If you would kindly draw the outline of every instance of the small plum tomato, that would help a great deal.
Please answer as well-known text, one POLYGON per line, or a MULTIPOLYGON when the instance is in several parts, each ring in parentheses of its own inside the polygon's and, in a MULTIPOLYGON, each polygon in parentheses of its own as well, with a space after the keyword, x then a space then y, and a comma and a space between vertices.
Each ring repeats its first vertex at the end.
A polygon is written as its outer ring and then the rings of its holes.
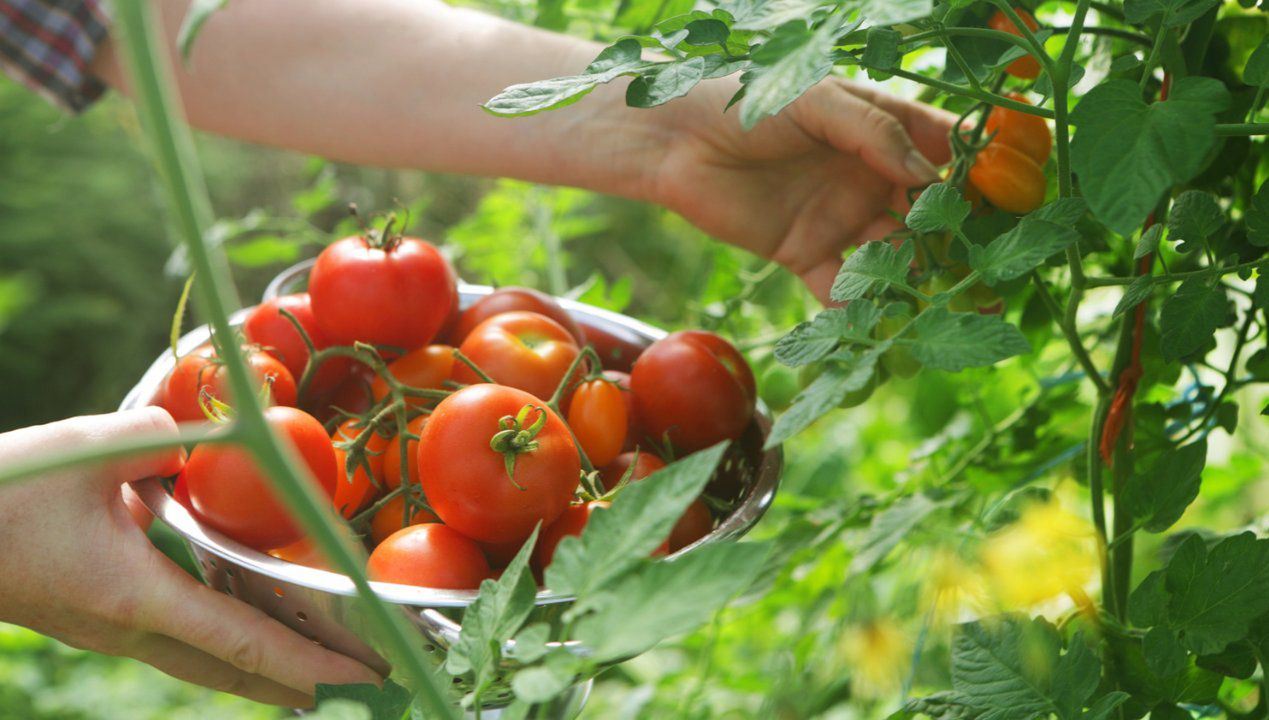
POLYGON ((592 464, 596 467, 601 467, 613 461, 621 451, 627 436, 627 412, 622 390, 614 383, 604 379, 594 379, 583 383, 577 387, 572 396, 567 413, 568 422, 578 442, 592 464))
POLYGON ((1004 211, 1015 214, 1026 214, 1038 208, 1044 203, 1047 186, 1047 180, 1043 170, 1030 157, 1011 147, 992 142, 978 152, 969 171, 969 178, 991 204, 1004 211))
MULTIPOLYGON (((993 136, 991 142, 1004 144, 1017 150, 1030 158, 1039 166, 1043 167, 1050 157, 1052 146, 1052 135, 1045 120, 1041 117, 998 106, 989 113, 985 128, 986 133, 993 136)), ((1005 96, 1023 104, 1030 104, 1025 97, 1016 93, 1011 93, 1005 96)))
MULTIPOLYGON (((1039 76, 1041 69, 1039 62, 1034 56, 1027 54, 1011 62, 1005 69, 1006 73, 1021 79, 1032 80, 1039 76)), ((997 10, 991 17, 988 24, 991 29, 1017 36, 1022 38, 1023 32, 1002 10, 997 10)), ((1034 32, 1039 28, 1038 24, 1029 11, 1019 7, 1015 11, 1028 29, 1034 32)))

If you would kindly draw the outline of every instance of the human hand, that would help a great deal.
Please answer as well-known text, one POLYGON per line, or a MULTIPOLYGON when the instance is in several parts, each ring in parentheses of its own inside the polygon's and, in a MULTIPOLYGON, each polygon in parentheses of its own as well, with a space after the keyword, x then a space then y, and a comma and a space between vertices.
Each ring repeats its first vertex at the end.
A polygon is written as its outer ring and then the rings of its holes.
MULTIPOLYGON (((181 469, 180 451, 173 450, 65 471, 0 488, 0 620, 25 626, 80 648, 142 660, 177 678, 259 701, 292 707, 311 707, 316 683, 379 683, 380 675, 356 661, 316 645, 255 608, 201 585, 152 546, 134 521, 119 490, 123 483, 151 476, 173 474, 181 469)), ((0 435, 0 466, 43 451, 100 443, 140 434, 176 435, 176 424, 166 412, 155 407, 68 420, 0 435)))
POLYGON ((934 165, 949 161, 948 135, 956 116, 923 104, 907 101, 856 83, 830 77, 777 115, 744 132, 735 111, 722 112, 737 86, 731 81, 703 84, 686 97, 666 105, 659 119, 672 128, 647 181, 646 198, 672 209, 713 236, 779 262, 801 277, 820 300, 825 301, 846 249, 886 235, 902 226, 890 213, 906 214, 908 188, 938 181, 934 165))

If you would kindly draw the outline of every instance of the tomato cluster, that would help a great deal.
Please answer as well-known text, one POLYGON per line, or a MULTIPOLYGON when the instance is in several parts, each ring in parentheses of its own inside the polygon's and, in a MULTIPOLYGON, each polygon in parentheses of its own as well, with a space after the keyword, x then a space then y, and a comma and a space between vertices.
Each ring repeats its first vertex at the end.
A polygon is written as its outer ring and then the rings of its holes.
MULTIPOLYGON (((542 527, 531 561, 540 578, 562 537, 580 534, 592 512, 605 509, 622 488, 664 467, 666 460, 739 437, 752 421, 756 399, 755 379, 743 356, 723 338, 703 330, 673 333, 642 350, 624 338, 580 325, 553 297, 525 288, 501 288, 459 312, 455 273, 436 248, 419 239, 369 235, 340 240, 321 252, 310 278, 309 291, 268 301, 252 310, 242 326, 247 357, 268 404, 265 420, 298 453, 312 481, 371 551, 367 574, 375 580, 451 589, 472 589, 508 562, 537 527, 542 527)), ((326 568, 248 453, 235 445, 206 443, 194 446, 173 495, 205 524, 250 547, 292 562, 326 568)), ((234 404, 214 348, 208 344, 181 358, 154 400, 183 422, 224 421, 234 404)), ((674 552, 709 534, 716 520, 704 498, 694 501, 654 555, 674 552)))

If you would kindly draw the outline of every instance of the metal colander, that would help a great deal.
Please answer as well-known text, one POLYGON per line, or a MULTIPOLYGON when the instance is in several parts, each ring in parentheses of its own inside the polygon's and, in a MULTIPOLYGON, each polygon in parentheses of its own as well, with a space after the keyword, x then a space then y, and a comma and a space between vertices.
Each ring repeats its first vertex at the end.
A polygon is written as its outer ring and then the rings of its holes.
MULTIPOLYGON (((200 523, 166 493, 157 478, 133 482, 133 488, 152 513, 186 539, 209 587, 251 604, 316 643, 352 657, 382 672, 389 671, 371 628, 355 600, 355 587, 346 576, 287 562, 249 548, 200 523)), ((774 498, 782 468, 782 449, 761 450, 771 420, 762 406, 754 421, 724 461, 724 466, 709 492, 734 506, 709 535, 671 556, 687 553, 704 544, 739 538, 755 525, 774 498)), ((434 589, 387 583, 371 583, 380 598, 402 609, 417 629, 422 647, 440 665, 459 635, 462 609, 475 600, 477 592, 434 589)), ((582 326, 599 328, 627 345, 646 346, 667 333, 632 318, 563 298, 559 302, 582 326)), ((121 410, 146 406, 176 362, 171 352, 162 353, 122 401, 121 410)), ((518 665, 508 659, 494 688, 482 696, 486 708, 481 717, 492 718, 511 698, 506 680, 518 665)), ((267 288, 264 299, 299 290, 312 263, 310 259, 283 272, 267 288)), ((585 703, 592 681, 586 680, 558 698, 551 716, 573 718, 585 703)), ((536 596, 536 607, 528 622, 547 621, 574 599, 545 589, 536 596)), ((209 340, 210 330, 204 325, 181 337, 177 350, 183 355, 209 340)), ((492 291, 492 287, 458 284, 463 308, 492 291)), ((470 689, 457 679, 452 690, 458 698, 470 689)), ((247 311, 242 310, 231 319, 238 325, 247 311)))

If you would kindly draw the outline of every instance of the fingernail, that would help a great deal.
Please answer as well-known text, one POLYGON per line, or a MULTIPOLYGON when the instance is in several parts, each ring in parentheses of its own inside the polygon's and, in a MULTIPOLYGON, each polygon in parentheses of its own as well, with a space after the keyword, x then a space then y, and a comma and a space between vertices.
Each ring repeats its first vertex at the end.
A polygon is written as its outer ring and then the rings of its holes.
POLYGON ((935 182, 940 178, 937 170, 933 164, 921 153, 917 149, 912 149, 905 160, 905 168, 914 176, 918 179, 924 182, 935 182))

